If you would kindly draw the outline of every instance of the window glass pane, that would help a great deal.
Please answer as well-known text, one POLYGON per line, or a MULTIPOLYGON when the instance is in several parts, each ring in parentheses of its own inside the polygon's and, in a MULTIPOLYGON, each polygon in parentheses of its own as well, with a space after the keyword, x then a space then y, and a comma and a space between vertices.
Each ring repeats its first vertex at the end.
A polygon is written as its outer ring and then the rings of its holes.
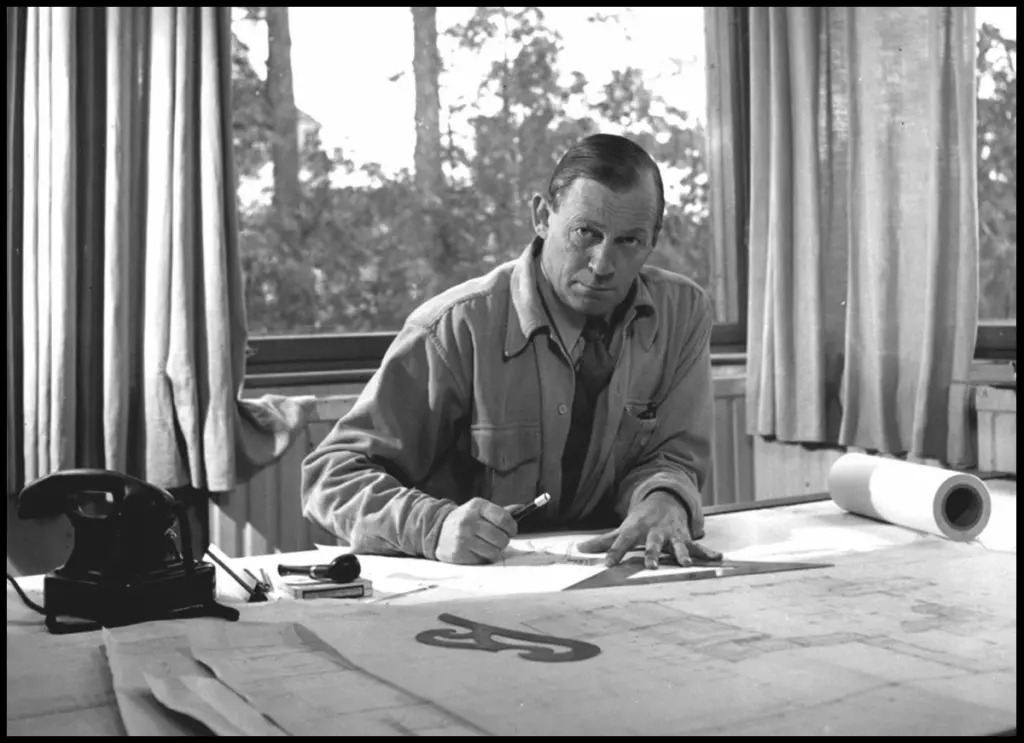
POLYGON ((704 153, 705 49, 702 8, 437 8, 432 28, 428 9, 392 8, 234 8, 234 135, 239 174, 240 231, 251 335, 394 331, 423 300, 518 255, 533 236, 527 205, 567 145, 585 134, 604 130, 633 136, 659 160, 666 184, 667 215, 653 263, 689 275, 710 291, 712 250, 704 153))
POLYGON ((979 316, 982 321, 1000 320, 1016 322, 1016 8, 980 7, 975 10, 978 29, 978 167, 980 260, 980 297, 979 316))

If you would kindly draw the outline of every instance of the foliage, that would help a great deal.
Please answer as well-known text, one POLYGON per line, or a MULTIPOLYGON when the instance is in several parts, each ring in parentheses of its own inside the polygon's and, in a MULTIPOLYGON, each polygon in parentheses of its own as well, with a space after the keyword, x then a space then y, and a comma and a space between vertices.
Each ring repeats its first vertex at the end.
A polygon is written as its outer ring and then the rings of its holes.
MULTIPOLYGON (((558 157, 572 142, 599 129, 600 119, 644 145, 679 183, 678 198, 669 202, 655 263, 691 276, 706 287, 710 282, 710 237, 702 129, 688 115, 665 104, 644 85, 642 71, 631 67, 618 71, 598 89, 597 101, 590 101, 590 81, 575 71, 563 82, 559 59, 562 38, 546 22, 541 9, 478 8, 468 23, 442 31, 462 49, 494 59, 473 100, 443 112, 441 131, 448 132, 456 118, 471 130, 471 147, 461 147, 449 135, 443 143, 445 188, 440 204, 428 205, 418 194, 410 172, 387 178, 375 162, 357 167, 338 153, 327 155, 316 136, 307 137, 303 151, 305 166, 300 203, 289 219, 266 202, 241 211, 241 243, 251 335, 395 330, 422 300, 518 255, 532 237, 528 206, 532 193, 541 190, 558 157), (360 170, 369 185, 336 187, 337 178, 360 170), (283 222, 297 223, 298 238, 291 238, 283 222), (574 104, 589 113, 581 117, 568 115, 574 104), (493 55, 494 46, 510 51, 493 55)), ((246 47, 235 37, 233 73, 235 152, 241 178, 252 179, 265 169, 271 156, 271 112, 266 100, 265 84, 253 70, 246 47)), ((259 15, 251 10, 235 23, 259 23, 259 15)), ((614 15, 591 18, 593 23, 616 23, 614 15)))
MULTIPOLYGON (((315 130, 303 141, 301 198, 291 214, 276 212, 269 199, 241 211, 241 245, 251 335, 394 330, 426 298, 518 255, 532 236, 527 203, 535 191, 541 190, 557 158, 573 140, 601 129, 626 133, 649 150, 662 167, 668 199, 664 229, 652 262, 690 276, 709 289, 713 270, 703 129, 691 114, 670 106, 645 85, 643 71, 626 65, 604 81, 589 81, 579 71, 563 70, 559 57, 563 42, 539 8, 477 8, 468 22, 442 31, 462 50, 493 60, 472 101, 461 101, 441 113, 444 193, 439 204, 426 204, 407 170, 388 177, 377 163, 354 164, 339 151, 326 153, 315 130), (454 128, 471 131, 468 144, 450 135, 454 128)), ((978 166, 981 254, 981 318, 1015 318, 1016 290, 1016 44, 987 24, 979 30, 978 79, 987 81, 978 102, 978 166)), ((272 160, 273 128, 265 81, 253 69, 249 51, 236 37, 233 51, 234 145, 240 178, 250 182, 266 171, 272 160)), ((259 8, 249 8, 234 23, 265 24, 259 8)), ((594 14, 589 23, 619 23, 616 15, 594 14)))
POLYGON ((977 66, 979 91, 978 104, 978 165, 980 262, 980 318, 985 319, 1016 318, 1016 41, 1004 38, 996 27, 984 23, 979 30, 977 66))

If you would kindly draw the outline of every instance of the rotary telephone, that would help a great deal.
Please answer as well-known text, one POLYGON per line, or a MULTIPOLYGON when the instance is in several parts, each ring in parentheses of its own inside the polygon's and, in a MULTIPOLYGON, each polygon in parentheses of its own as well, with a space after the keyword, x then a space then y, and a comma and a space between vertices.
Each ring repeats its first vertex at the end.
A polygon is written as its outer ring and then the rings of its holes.
POLYGON ((215 567, 194 558, 189 524, 184 505, 163 489, 127 474, 97 469, 77 469, 52 473, 26 486, 18 496, 17 512, 20 519, 48 518, 66 513, 74 529, 74 544, 67 562, 44 577, 44 608, 32 603, 9 574, 8 578, 28 605, 46 616, 46 626, 53 633, 63 633, 163 619, 199 616, 216 616, 236 621, 239 611, 218 604, 215 599, 215 567), (178 550, 174 528, 176 520, 181 526, 183 555, 178 550), (64 624, 56 619, 60 616, 76 617, 86 623, 64 624))

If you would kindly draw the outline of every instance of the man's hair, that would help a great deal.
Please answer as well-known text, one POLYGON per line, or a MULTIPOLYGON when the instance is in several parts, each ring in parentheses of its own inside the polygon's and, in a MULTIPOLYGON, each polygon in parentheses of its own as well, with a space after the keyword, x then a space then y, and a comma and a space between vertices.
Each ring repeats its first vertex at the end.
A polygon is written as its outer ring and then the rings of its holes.
POLYGON ((562 156, 548 181, 547 198, 553 209, 558 209, 561 193, 580 177, 589 178, 619 193, 641 184, 645 173, 650 173, 654 180, 657 192, 658 208, 652 241, 656 240, 661 230, 665 208, 664 187, 658 166, 648 153, 641 147, 625 137, 608 134, 595 134, 586 137, 575 144, 562 156))

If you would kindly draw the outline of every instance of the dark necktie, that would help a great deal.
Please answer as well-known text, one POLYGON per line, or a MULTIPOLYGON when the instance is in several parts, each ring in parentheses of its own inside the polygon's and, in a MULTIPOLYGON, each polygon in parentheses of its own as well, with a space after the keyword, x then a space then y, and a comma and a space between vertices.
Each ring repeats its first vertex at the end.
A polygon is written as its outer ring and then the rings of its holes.
POLYGON ((588 318, 582 333, 584 347, 576 369, 576 380, 570 428, 562 458, 562 492, 560 510, 564 513, 575 496, 590 441, 597 399, 610 380, 616 364, 607 347, 608 324, 600 318, 588 318))

